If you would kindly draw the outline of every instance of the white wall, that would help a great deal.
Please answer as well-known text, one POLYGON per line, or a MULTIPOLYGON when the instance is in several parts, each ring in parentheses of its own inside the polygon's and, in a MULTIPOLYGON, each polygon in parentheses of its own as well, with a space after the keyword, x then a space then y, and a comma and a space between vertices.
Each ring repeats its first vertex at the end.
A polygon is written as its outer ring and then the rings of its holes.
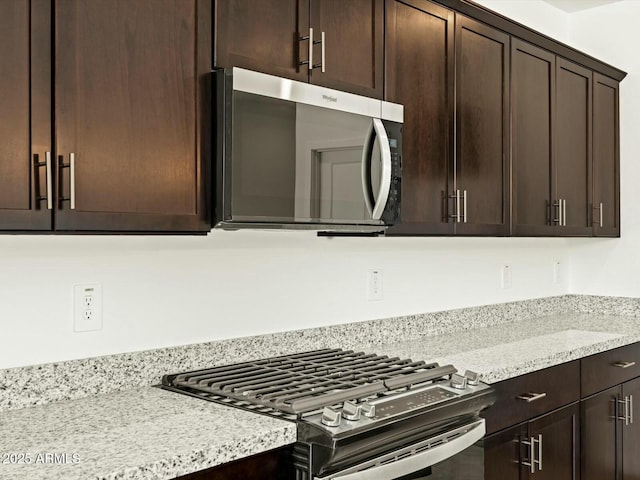
POLYGON ((541 0, 474 0, 478 3, 490 9, 537 31, 562 42, 570 44, 569 35, 569 14, 541 0))
POLYGON ((215 232, 207 237, 64 237, 0 236, 0 368, 122 352, 293 329, 562 294, 567 292, 566 284, 553 284, 552 261, 559 258, 566 265, 566 241, 561 239, 359 238, 318 238, 307 232, 215 232), (72 285, 87 282, 103 283, 104 327, 100 332, 73 333, 72 312, 72 285), (366 301, 366 280, 368 268, 382 268, 384 297, 382 302, 366 301), (512 265, 513 289, 501 290, 499 272, 504 261, 512 265))
MULTIPOLYGON (((568 292, 569 241, 561 239, 472 238, 392 238, 336 239, 318 238, 307 232, 215 232, 206 237, 38 236, 0 236, 0 368, 57 361, 270 332, 563 294, 568 292), (72 285, 87 282, 103 283, 104 329, 98 332, 72 333, 72 285), (383 268, 384 301, 371 303, 366 300, 366 278, 368 268, 383 268), (500 268, 505 262, 512 265, 513 288, 505 291, 500 286, 500 268), (564 268, 563 283, 553 284, 553 260, 560 260, 564 268)), ((483 1, 494 8, 501 6, 517 19, 535 18, 535 27, 561 40, 567 32, 562 11, 550 16, 543 1, 483 1)), ((625 218, 625 234, 631 227, 631 219, 625 218)), ((632 134, 628 117, 624 134, 632 134)), ((632 105, 624 107, 627 116, 632 105)))
POLYGON ((640 136, 637 129, 640 124, 640 58, 637 47, 640 43, 640 30, 637 23, 640 18, 640 1, 630 0, 575 13, 571 16, 570 27, 571 43, 580 49, 628 72, 620 87, 621 161, 621 236, 619 240, 574 241, 572 247, 573 267, 571 277, 571 291, 581 293, 640 297, 640 190, 638 186, 640 178, 640 136))

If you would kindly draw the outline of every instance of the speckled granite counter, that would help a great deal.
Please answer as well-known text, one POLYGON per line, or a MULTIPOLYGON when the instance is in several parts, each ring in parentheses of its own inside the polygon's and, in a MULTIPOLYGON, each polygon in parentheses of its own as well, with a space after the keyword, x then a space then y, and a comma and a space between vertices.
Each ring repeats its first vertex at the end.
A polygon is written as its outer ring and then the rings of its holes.
POLYGON ((209 365, 325 347, 351 348, 406 358, 452 364, 462 371, 468 369, 481 373, 484 380, 492 383, 621 346, 640 341, 640 302, 635 299, 609 300, 600 311, 597 300, 568 297, 561 300, 531 301, 384 320, 168 349, 5 371, 0 377, 0 400, 5 399, 8 409, 0 414, 0 480, 148 479, 165 480, 275 448, 296 441, 296 429, 293 423, 261 416, 150 387, 134 388, 123 382, 116 382, 117 388, 126 390, 55 402, 56 398, 100 393, 106 380, 123 377, 133 364, 136 382, 158 382, 162 373, 177 372, 209 365), (9 465, 2 463, 4 454, 31 453, 32 465, 9 465), (66 454, 64 464, 35 463, 38 454, 66 454), (93 379, 91 391, 76 391, 82 379, 93 379), (59 378, 67 382, 62 392, 49 391, 59 378), (549 312, 570 307, 587 313, 549 312), (41 402, 54 402, 30 408, 19 408, 41 402), (79 379, 66 378, 78 373, 79 379), (46 392, 43 401, 39 392, 46 392))
POLYGON ((134 480, 145 479, 162 480, 204 469, 294 442, 296 437, 296 429, 293 423, 246 412, 151 387, 49 404, 43 406, 0 413, 0 480, 7 480, 134 480), (6 457, 11 454, 30 454, 31 464, 9 464, 17 457, 6 457), (51 454, 56 454, 59 465, 51 454))
POLYGON ((625 345, 640 341, 640 319, 636 317, 599 315, 595 314, 558 314, 488 327, 467 330, 364 349, 373 352, 417 360, 436 361, 442 364, 452 363, 460 372, 468 369, 482 374, 483 381, 492 383, 625 345))

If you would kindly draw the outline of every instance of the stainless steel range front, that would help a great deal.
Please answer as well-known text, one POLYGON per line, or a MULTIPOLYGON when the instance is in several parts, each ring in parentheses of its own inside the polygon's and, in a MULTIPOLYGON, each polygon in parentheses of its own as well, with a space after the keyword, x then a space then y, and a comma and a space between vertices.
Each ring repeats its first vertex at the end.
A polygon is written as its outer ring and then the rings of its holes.
POLYGON ((291 451, 295 480, 339 480, 449 479, 461 480, 482 478, 482 461, 478 462, 454 471, 447 460, 473 450, 472 446, 485 435, 485 424, 479 413, 494 402, 493 388, 479 381, 478 375, 468 371, 461 376, 454 367, 337 349, 320 350, 164 376, 163 388, 297 422, 298 440, 291 451))

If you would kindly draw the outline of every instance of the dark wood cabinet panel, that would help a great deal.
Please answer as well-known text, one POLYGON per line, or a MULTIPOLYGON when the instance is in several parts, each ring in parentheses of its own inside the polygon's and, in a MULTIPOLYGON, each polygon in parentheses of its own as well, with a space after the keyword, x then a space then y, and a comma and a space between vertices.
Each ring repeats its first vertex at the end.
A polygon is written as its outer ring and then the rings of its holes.
POLYGON ((542 468, 536 465, 534 474, 530 473, 528 478, 547 480, 580 480, 580 436, 579 432, 580 420, 580 410, 578 402, 561 409, 550 413, 529 422, 529 434, 531 438, 542 440, 541 455, 538 459, 539 452, 537 443, 534 447, 536 454, 536 459, 542 461, 542 468))
POLYGON ((565 203, 563 210, 563 223, 559 235, 581 235, 590 236, 592 232, 591 224, 592 166, 592 72, 558 57, 556 65, 556 100, 557 104, 555 146, 555 189, 554 199, 562 199, 565 203))
POLYGON ((452 234, 454 225, 449 221, 447 209, 453 150, 453 130, 454 62, 450 61, 454 54, 454 14, 425 0, 388 0, 386 4, 386 49, 387 54, 386 85, 386 99, 404 105, 403 147, 402 224, 389 230, 389 234, 452 234))
POLYGON ((240 67, 349 92, 382 99, 384 74, 384 0, 353 0, 346 2, 339 0, 270 0, 257 2, 248 0, 217 0, 216 5, 216 51, 215 65, 219 67, 240 67), (299 63, 309 61, 309 40, 299 40, 309 35, 310 26, 313 30, 312 61, 313 69, 299 63), (323 46, 321 42, 324 32, 324 73, 321 68, 323 46))
POLYGON ((29 2, 18 0, 7 0, 0 3, 0 30, 3 40, 0 44, 0 122, 0 230, 47 230, 51 228, 52 217, 45 198, 47 194, 46 181, 47 171, 45 165, 46 152, 51 152, 50 89, 51 56, 50 51, 50 2, 41 0, 29 2))
POLYGON ((309 22, 309 0, 216 0, 215 25, 216 46, 215 53, 215 65, 219 67, 239 67, 301 81, 308 81, 308 66, 299 66, 300 61, 308 60, 308 45, 306 41, 298 42, 298 38, 308 34, 309 22))
POLYGON ((619 85, 617 81, 601 75, 594 72, 593 83, 593 107, 594 111, 593 124, 593 230, 594 236, 620 236, 620 164, 619 141, 619 85))
POLYGON ((481 415, 487 420, 487 432, 491 433, 518 423, 525 421, 549 411, 579 400, 580 396, 580 361, 573 361, 513 378, 494 384, 497 395, 496 403, 481 415), (534 401, 527 401, 527 398, 538 396, 534 401))
MULTIPOLYGON (((383 98, 384 65, 383 61, 384 25, 384 0, 351 0, 347 2, 343 0, 310 0, 310 23, 315 35, 325 34, 325 71, 315 67, 310 73, 310 82, 327 87, 376 98, 383 98)), ((314 63, 321 63, 321 47, 317 45, 314 52, 314 63)))
POLYGON ((527 424, 522 424, 488 436, 483 440, 484 454, 484 476, 485 480, 521 480, 521 472, 524 468, 521 464, 522 442, 526 437, 527 433, 527 424))
POLYGON ((583 398, 597 392, 640 376, 640 344, 632 344, 587 357, 582 359, 581 378, 581 389, 583 398))
POLYGON ((614 480, 618 478, 616 471, 618 462, 618 422, 615 418, 616 414, 616 400, 620 395, 621 387, 617 386, 581 401, 581 412, 582 422, 581 435, 582 441, 581 460, 582 480, 614 480))
POLYGON ((290 448, 284 447, 259 454, 188 475, 179 477, 177 480, 287 480, 293 480, 294 476, 290 464, 290 448))
POLYGON ((201 157, 209 153, 201 149, 209 140, 203 140, 198 129, 210 123, 200 114, 206 114, 208 101, 204 84, 211 68, 209 31, 210 3, 202 0, 164 0, 155 2, 114 0, 97 0, 90 2, 70 0, 55 3, 55 113, 60 199, 71 197, 71 176, 75 173, 75 209, 71 208, 71 201, 61 200, 55 226, 60 230, 205 230, 207 206, 201 196, 206 187, 205 172, 200 171, 201 157), (75 155, 75 170, 60 167, 69 163, 71 154, 75 155))
POLYGON ((552 235, 558 233, 552 222, 557 212, 552 212, 552 201, 553 143, 553 120, 555 109, 555 55, 513 38, 512 43, 512 155, 513 181, 513 233, 517 235, 552 235))
POLYGON ((630 404, 629 408, 630 422, 629 424, 619 421, 622 432, 622 443, 623 447, 622 454, 622 480, 635 480, 640 479, 640 421, 634 417, 634 412, 640 411, 637 407, 640 399, 640 378, 637 378, 622 385, 622 397, 628 397, 630 404))
POLYGON ((456 122, 455 189, 464 192, 467 210, 459 213, 464 216, 463 221, 456 223, 456 234, 476 234, 508 235, 510 226, 509 201, 510 197, 509 182, 509 36, 501 32, 460 15, 456 15, 456 122))

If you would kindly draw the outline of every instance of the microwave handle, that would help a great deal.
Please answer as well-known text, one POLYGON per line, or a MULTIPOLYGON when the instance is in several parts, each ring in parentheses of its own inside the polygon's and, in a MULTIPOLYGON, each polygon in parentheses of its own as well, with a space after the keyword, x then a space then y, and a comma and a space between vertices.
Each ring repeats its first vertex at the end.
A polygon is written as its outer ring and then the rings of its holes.
POLYGON ((412 474, 454 456, 472 445, 484 437, 486 430, 484 419, 480 419, 471 429, 452 440, 430 449, 389 463, 381 463, 364 470, 341 474, 340 472, 326 477, 314 477, 314 480, 391 480, 412 474))
POLYGON ((366 206, 371 216, 372 220, 380 220, 384 211, 389 195, 391 187, 391 152, 387 132, 381 119, 373 118, 372 125, 366 138, 363 150, 362 167, 362 182, 366 206), (374 196, 371 186, 371 166, 373 151, 373 144, 376 140, 379 142, 381 155, 382 165, 378 198, 374 200, 374 196))

